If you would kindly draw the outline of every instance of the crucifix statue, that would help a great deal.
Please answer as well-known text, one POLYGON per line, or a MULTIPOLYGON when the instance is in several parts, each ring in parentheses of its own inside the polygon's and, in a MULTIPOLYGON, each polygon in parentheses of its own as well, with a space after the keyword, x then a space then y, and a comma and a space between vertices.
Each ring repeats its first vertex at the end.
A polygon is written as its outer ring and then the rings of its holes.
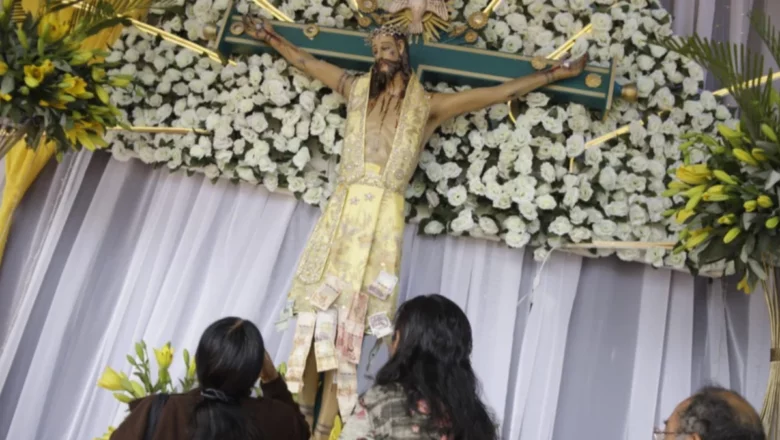
POLYGON ((393 333, 389 323, 395 309, 404 224, 405 189, 415 170, 422 149, 436 129, 444 122, 459 115, 503 103, 556 82, 578 76, 585 69, 586 59, 562 63, 498 85, 453 93, 433 93, 426 91, 412 67, 409 44, 404 29, 386 25, 376 28, 367 38, 374 62, 367 74, 354 75, 341 67, 317 58, 293 44, 277 32, 269 21, 244 18, 244 33, 273 49, 294 66, 344 96, 347 102, 347 117, 337 185, 302 254, 289 295, 298 316, 293 350, 288 363, 287 380, 291 390, 300 392, 299 404, 313 426, 320 371, 325 373, 314 439, 328 438, 337 409, 347 416, 356 403, 356 365, 359 361, 363 335, 367 332, 380 337, 393 333))

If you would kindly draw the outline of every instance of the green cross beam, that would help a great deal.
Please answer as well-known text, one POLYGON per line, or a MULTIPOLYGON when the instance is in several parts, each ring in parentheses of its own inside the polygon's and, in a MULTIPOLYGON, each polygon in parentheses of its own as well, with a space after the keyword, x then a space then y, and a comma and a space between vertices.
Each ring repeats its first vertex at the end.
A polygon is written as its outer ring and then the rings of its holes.
MULTIPOLYGON (((410 61, 421 81, 444 82, 453 85, 468 85, 474 87, 491 86, 536 72, 536 67, 544 68, 539 59, 442 42, 417 41, 410 44, 410 61)), ((273 22, 274 29, 287 40, 313 55, 347 69, 359 71, 368 71, 374 61, 370 47, 366 43, 367 32, 331 28, 285 22, 273 22)), ((615 82, 616 64, 614 60, 610 69, 588 65, 580 76, 545 87, 543 91, 559 102, 575 102, 603 112, 609 111, 615 97, 632 90, 620 86, 615 82)), ((270 47, 252 38, 244 33, 241 14, 232 9, 224 18, 218 37, 218 50, 223 54, 250 54, 273 51, 270 47)))

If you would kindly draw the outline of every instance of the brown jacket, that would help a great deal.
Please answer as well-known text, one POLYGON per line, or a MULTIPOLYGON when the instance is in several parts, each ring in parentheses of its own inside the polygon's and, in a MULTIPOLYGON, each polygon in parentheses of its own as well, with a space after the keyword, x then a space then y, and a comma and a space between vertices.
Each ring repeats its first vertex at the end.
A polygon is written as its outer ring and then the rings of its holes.
MULTIPOLYGON (((240 401, 241 407, 245 409, 248 417, 264 435, 266 440, 309 440, 309 428, 298 406, 293 400, 282 378, 262 385, 264 398, 245 398, 240 401)), ((161 413, 155 432, 153 440, 187 440, 191 438, 190 429, 190 420, 195 406, 203 399, 198 388, 185 394, 171 395, 161 413)), ((142 440, 146 429, 148 415, 153 399, 149 397, 130 403, 130 413, 112 435, 110 440, 142 440)))

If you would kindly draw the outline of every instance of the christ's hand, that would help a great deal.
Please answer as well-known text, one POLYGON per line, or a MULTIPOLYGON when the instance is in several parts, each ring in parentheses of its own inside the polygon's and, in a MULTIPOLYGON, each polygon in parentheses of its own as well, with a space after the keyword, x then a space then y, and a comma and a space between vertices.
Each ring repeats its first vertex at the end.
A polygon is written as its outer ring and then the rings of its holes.
POLYGON ((575 77, 582 73, 588 60, 588 56, 585 55, 576 60, 568 60, 560 63, 553 67, 550 71, 552 74, 554 82, 575 77))
POLYGON ((269 21, 263 18, 256 18, 245 14, 243 21, 246 33, 257 40, 266 41, 269 35, 273 35, 273 28, 269 21))

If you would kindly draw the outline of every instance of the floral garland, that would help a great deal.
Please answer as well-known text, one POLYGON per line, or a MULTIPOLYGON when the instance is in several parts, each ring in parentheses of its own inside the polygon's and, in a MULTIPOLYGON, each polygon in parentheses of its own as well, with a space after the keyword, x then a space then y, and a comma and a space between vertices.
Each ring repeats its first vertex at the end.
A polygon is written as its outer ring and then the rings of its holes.
MULTIPOLYGON (((422 233, 499 238, 511 247, 537 246, 536 258, 544 258, 551 248, 570 242, 607 241, 676 241, 679 227, 662 216, 672 203, 663 197, 669 170, 682 164, 679 135, 689 130, 712 132, 717 121, 734 126, 730 111, 709 92, 702 90, 704 74, 700 66, 651 43, 655 37, 672 35, 670 15, 654 0, 622 1, 610 8, 614 0, 525 0, 500 4, 483 33, 480 46, 532 56, 549 54, 588 22, 594 26, 589 38, 578 40, 571 51, 575 58, 587 52, 593 61, 607 66, 612 58, 618 58, 618 81, 637 83, 640 99, 635 105, 618 99, 606 118, 577 104, 552 104, 544 93, 530 93, 521 104, 520 118, 513 125, 505 104, 450 120, 434 135, 421 157, 420 165, 406 193, 407 220, 419 222, 422 233), (630 132, 599 147, 585 148, 586 141, 630 123, 630 132), (580 158, 579 172, 568 171, 569 158, 580 158)), ((224 178, 263 185, 270 190, 286 189, 308 204, 322 205, 331 192, 337 157, 341 149, 345 111, 342 98, 273 55, 253 55, 227 68, 166 42, 158 42, 131 29, 119 40, 109 60, 127 62, 120 73, 137 75, 141 83, 136 93, 117 91, 113 97, 133 125, 206 128, 211 135, 153 135, 122 133, 115 135, 111 148, 115 159, 137 157, 146 163, 189 172, 201 172, 211 179, 224 178)), ((357 27, 356 18, 345 0, 284 0, 279 8, 297 20, 339 27, 357 27)), ((217 23, 229 5, 227 0, 198 0, 181 15, 165 19, 163 28, 194 40, 202 39, 206 25, 217 23)), ((632 249, 616 251, 621 259, 682 268, 686 253, 672 255, 660 247, 643 251, 632 249)), ((485 6, 488 0, 453 0, 449 5, 457 23, 485 6)), ((428 87, 439 92, 453 91, 444 83, 428 87)), ((238 11, 245 12, 255 6, 241 0, 238 11)), ((703 162, 703 154, 692 153, 691 162, 703 162)), ((598 256, 612 255, 612 250, 593 251, 598 256)))

